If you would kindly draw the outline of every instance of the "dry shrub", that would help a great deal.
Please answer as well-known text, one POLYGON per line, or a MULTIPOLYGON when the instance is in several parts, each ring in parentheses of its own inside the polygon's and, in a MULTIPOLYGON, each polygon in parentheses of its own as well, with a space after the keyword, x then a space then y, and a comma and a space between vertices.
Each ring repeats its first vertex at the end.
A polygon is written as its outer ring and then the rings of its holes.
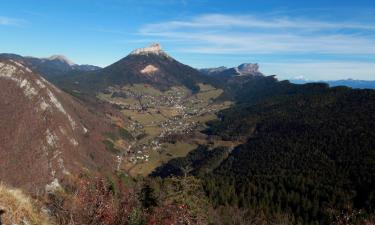
POLYGON ((75 224, 96 225, 109 225, 126 224, 135 208, 139 206, 136 197, 136 195, 124 188, 120 187, 120 190, 116 193, 111 189, 108 182, 102 178, 96 178, 86 179, 82 178, 72 186, 70 192, 63 191, 52 193, 48 196, 47 206, 56 219, 57 224, 71 225, 75 224))
POLYGON ((6 212, 2 216, 2 220, 3 224, 8 224, 31 225, 48 225, 53 224, 49 219, 47 215, 40 210, 37 203, 25 194, 20 190, 10 188, 0 183, 0 208, 6 212))

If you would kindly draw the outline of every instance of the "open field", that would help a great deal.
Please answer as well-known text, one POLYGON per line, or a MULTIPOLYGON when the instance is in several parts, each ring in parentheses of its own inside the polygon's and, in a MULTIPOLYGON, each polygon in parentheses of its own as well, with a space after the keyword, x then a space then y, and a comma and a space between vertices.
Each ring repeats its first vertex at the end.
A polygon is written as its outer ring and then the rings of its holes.
POLYGON ((208 140, 206 136, 199 133, 205 128, 205 123, 209 121, 217 118, 216 114, 217 112, 230 106, 232 102, 215 102, 214 100, 222 94, 223 90, 214 88, 213 86, 200 84, 200 92, 193 94, 187 89, 183 87, 173 87, 169 90, 164 92, 158 90, 148 85, 139 84, 125 86, 120 88, 111 87, 104 93, 100 93, 97 97, 103 101, 109 102, 117 106, 128 121, 120 123, 114 119, 114 124, 120 124, 126 134, 136 141, 130 142, 117 137, 109 139, 113 146, 109 142, 108 144, 113 153, 117 150, 123 152, 121 158, 121 167, 124 171, 133 176, 146 176, 159 166, 173 158, 185 156, 200 144, 214 146, 226 146, 233 147, 227 143, 216 141, 208 140))
POLYGON ((132 167, 127 170, 130 175, 132 176, 136 176, 140 175, 142 176, 146 176, 152 172, 155 169, 160 166, 164 163, 168 162, 171 159, 179 157, 183 157, 187 155, 190 151, 194 150, 197 146, 196 144, 191 144, 183 142, 178 142, 175 144, 167 144, 160 154, 158 151, 151 151, 149 155, 149 160, 145 162, 142 162, 135 165, 129 165, 132 167))

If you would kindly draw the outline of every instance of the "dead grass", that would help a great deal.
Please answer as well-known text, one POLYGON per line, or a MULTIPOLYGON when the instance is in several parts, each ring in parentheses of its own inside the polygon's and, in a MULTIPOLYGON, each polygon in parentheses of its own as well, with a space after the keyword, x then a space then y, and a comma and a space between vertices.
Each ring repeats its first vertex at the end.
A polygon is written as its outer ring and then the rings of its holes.
POLYGON ((10 188, 0 183, 0 208, 6 212, 2 216, 2 220, 3 224, 33 225, 47 225, 54 224, 49 219, 47 215, 41 211, 34 200, 24 194, 21 190, 15 189, 10 188))

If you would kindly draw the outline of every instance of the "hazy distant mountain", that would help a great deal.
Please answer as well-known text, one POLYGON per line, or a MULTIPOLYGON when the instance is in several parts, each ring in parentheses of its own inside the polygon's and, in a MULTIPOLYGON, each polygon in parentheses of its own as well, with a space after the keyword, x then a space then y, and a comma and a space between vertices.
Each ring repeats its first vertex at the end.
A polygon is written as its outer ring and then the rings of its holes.
POLYGON ((63 75, 68 72, 75 71, 93 71, 101 68, 96 66, 90 65, 80 65, 76 64, 64 56, 60 55, 54 55, 50 57, 46 58, 26 57, 14 54, 9 54, 5 53, 0 55, 0 59, 12 59, 16 60, 21 61, 26 64, 34 71, 39 73, 48 80, 52 80, 56 77, 63 75))
POLYGON ((302 84, 316 82, 321 82, 328 83, 329 85, 333 87, 338 86, 345 86, 353 88, 366 89, 375 89, 375 81, 367 80, 358 80, 350 79, 342 80, 338 80, 318 81, 314 81, 302 79, 292 79, 291 82, 297 84, 302 84))
POLYGON ((194 91, 199 89, 198 83, 207 82, 211 82, 213 79, 202 74, 192 67, 180 63, 164 52, 159 44, 154 44, 148 47, 134 50, 126 57, 111 65, 100 70, 78 74, 72 77, 68 80, 63 80, 64 86, 69 86, 74 89, 88 91, 96 91, 101 90, 109 86, 142 83, 149 84, 158 89, 164 90, 177 85, 184 86, 194 91))
POLYGON ((98 123, 99 117, 90 113, 86 107, 69 95, 63 92, 34 72, 22 61, 0 59, 0 133, 1 137, 0 146, 0 176, 2 181, 14 186, 22 187, 31 191, 35 191, 46 188, 58 187, 59 181, 64 176, 79 172, 84 168, 91 170, 98 167, 105 168, 110 168, 113 163, 111 154, 106 149, 102 141, 102 134, 108 128, 105 122, 98 123))
POLYGON ((259 66, 256 62, 255 64, 251 63, 245 63, 236 67, 230 68, 224 67, 212 68, 200 69, 200 71, 204 74, 211 76, 218 77, 223 77, 244 76, 263 76, 263 75, 259 70, 259 66))

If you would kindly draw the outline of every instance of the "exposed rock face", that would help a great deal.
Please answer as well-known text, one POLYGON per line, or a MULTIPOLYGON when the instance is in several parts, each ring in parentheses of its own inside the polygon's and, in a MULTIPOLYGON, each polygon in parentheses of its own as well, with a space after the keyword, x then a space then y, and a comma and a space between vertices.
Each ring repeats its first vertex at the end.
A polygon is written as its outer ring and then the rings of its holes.
POLYGON ((150 75, 160 70, 156 67, 152 65, 147 65, 145 68, 140 71, 142 74, 146 74, 150 75))
POLYGON ((230 68, 224 67, 213 68, 201 69, 200 71, 205 74, 210 76, 223 77, 244 76, 263 76, 263 75, 259 70, 259 65, 256 63, 245 63, 243 64, 242 64, 237 67, 230 68))
POLYGON ((133 51, 128 55, 120 60, 100 70, 89 73, 76 74, 63 81, 61 86, 68 90, 79 90, 87 93, 91 95, 102 91, 111 86, 117 85, 120 86, 131 84, 147 84, 160 90, 167 90, 174 86, 184 86, 196 93, 199 89, 199 83, 207 83, 215 85, 212 78, 205 76, 195 69, 179 62, 170 56, 162 50, 159 44, 154 44, 149 47, 137 49, 133 51))
POLYGON ((0 180, 15 186, 22 187, 30 191, 42 190, 46 187, 57 186, 62 177, 79 172, 84 168, 93 169, 97 167, 111 168, 112 156, 104 150, 104 146, 101 142, 102 138, 101 133, 106 129, 104 124, 99 126, 97 117, 88 112, 86 108, 70 96, 61 91, 19 61, 11 60, 0 60, 0 180))
POLYGON ((255 64, 251 63, 244 63, 246 64, 242 64, 236 68, 236 72, 237 71, 239 75, 256 75, 260 73, 259 70, 259 66, 256 62, 255 64))
POLYGON ((130 53, 130 55, 147 55, 152 54, 159 55, 163 55, 167 56, 167 55, 162 49, 160 44, 158 43, 153 43, 155 44, 152 44, 148 47, 144 48, 140 48, 135 50, 130 53))

